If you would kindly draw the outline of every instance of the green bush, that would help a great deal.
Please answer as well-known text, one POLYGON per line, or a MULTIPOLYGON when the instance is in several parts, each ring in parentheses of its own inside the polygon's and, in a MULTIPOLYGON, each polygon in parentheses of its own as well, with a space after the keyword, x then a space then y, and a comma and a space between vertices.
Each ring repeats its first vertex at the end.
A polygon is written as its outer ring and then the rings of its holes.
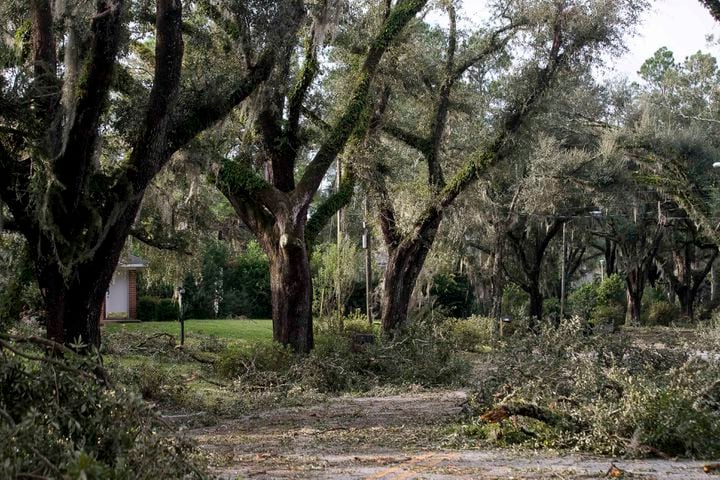
POLYGON ((37 283, 33 266, 25 241, 21 237, 11 234, 2 234, 0 238, 0 332, 23 317, 34 316, 39 317, 42 310, 42 297, 37 283))
POLYGON ((503 291, 502 306, 502 313, 511 315, 515 318, 526 317, 528 316, 529 302, 529 295, 519 287, 514 284, 507 284, 503 291))
POLYGON ((494 319, 488 317, 472 316, 465 319, 449 319, 443 323, 443 327, 450 341, 456 348, 466 351, 480 351, 484 345, 486 345, 492 341, 494 329, 494 319))
POLYGON ((294 357, 291 349, 274 342, 263 342, 247 345, 235 346, 227 349, 216 364, 217 372, 228 378, 236 378, 241 377, 253 383, 272 384, 277 383, 273 380, 287 375, 294 361, 294 357))
MULTIPOLYGON (((0 439, 0 478, 54 478, 119 479, 204 478, 197 451, 186 440, 169 435, 154 410, 138 396, 121 387, 111 388, 101 385, 90 373, 95 366, 87 359, 66 358, 51 368, 44 364, 32 365, 25 361, 21 362, 7 352, 0 356, 0 439)), ((43 354, 35 350, 34 355, 43 354)))
POLYGON ((271 296, 269 266, 268 258, 255 240, 248 242, 244 252, 233 259, 229 260, 224 271, 223 284, 225 288, 220 305, 220 312, 222 316, 243 316, 251 318, 268 318, 271 314, 271 296))
POLYGON ((655 325, 668 326, 679 318, 680 314, 679 308, 676 305, 664 300, 660 300, 650 304, 647 310, 647 323, 650 325, 655 325))
POLYGON ((626 300, 626 288, 624 279, 618 274, 614 274, 605 278, 597 287, 597 301, 598 305, 625 304, 626 300))
POLYGON ((368 321, 365 314, 357 314, 352 314, 346 317, 343 322, 343 331, 346 337, 351 337, 356 334, 375 334, 375 329, 368 321))
POLYGON ((586 322, 589 322, 598 303, 598 285, 594 283, 585 283, 573 291, 568 297, 568 312, 572 315, 576 316, 586 322))
POLYGON ((600 305, 595 308, 590 319, 590 323, 595 326, 606 325, 611 325, 614 329, 624 324, 625 318, 625 306, 620 304, 609 304, 607 305, 600 305))
POLYGON ((156 311, 156 321, 173 321, 178 320, 178 305, 171 299, 160 299, 157 304, 156 311))
POLYGON ((137 319, 143 321, 154 321, 157 317, 157 306, 159 302, 159 298, 147 296, 142 296, 138 298, 137 309, 137 319))

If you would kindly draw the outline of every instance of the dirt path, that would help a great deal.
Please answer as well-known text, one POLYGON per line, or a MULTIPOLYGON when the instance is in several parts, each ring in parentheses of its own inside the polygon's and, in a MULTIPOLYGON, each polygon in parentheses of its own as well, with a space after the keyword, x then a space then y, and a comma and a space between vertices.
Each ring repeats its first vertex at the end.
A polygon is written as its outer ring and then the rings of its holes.
MULTIPOLYGON (((613 461, 608 458, 574 455, 555 456, 543 453, 521 452, 510 450, 463 450, 437 449, 448 435, 444 427, 459 415, 467 395, 461 391, 440 391, 380 397, 339 397, 320 405, 273 410, 190 432, 211 455, 213 465, 223 478, 362 479, 402 480, 409 479, 509 479, 537 479, 604 478, 613 461)), ((614 463, 637 479, 708 479, 712 477, 702 472, 702 462, 680 462, 661 460, 619 460, 614 463)))

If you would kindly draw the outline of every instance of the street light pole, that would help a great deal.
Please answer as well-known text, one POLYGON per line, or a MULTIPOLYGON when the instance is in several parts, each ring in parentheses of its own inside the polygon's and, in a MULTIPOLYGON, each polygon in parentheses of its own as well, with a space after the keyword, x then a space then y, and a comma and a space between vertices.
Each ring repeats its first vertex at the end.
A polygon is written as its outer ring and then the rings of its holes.
POLYGON ((369 325, 373 325, 373 321, 371 307, 371 251, 370 234, 368 222, 368 201, 365 197, 364 206, 363 237, 363 247, 365 250, 365 278, 366 300, 366 313, 369 325))
POLYGON ((564 319, 565 293, 565 279, 566 275, 565 271, 566 243, 566 222, 563 222, 562 229, 562 241, 561 274, 561 287, 560 310, 560 320, 564 319))

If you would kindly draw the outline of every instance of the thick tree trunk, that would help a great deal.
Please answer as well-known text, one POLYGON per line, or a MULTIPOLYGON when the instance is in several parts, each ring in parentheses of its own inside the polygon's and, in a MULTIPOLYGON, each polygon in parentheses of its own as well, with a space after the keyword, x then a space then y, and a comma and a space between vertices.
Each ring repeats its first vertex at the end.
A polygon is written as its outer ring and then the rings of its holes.
POLYGON ((638 269, 635 269, 627 273, 626 282, 627 312, 626 310, 626 325, 639 325, 641 320, 642 306, 642 298, 644 290, 644 283, 643 272, 638 269))
POLYGON ((538 279, 530 287, 528 292, 529 294, 529 305, 530 327, 533 331, 537 329, 542 319, 544 298, 540 289, 538 279))
POLYGON ((434 241, 437 230, 443 216, 439 212, 437 218, 433 221, 433 225, 422 235, 412 238, 407 238, 399 245, 395 249, 391 249, 390 256, 385 270, 382 304, 382 327, 384 332, 391 332, 406 323, 408 315, 408 310, 412 294, 428 253, 434 241))
POLYGON ((45 295, 46 321, 48 338, 60 343, 84 345, 86 347, 99 347, 101 342, 99 323, 104 293, 89 292, 78 281, 66 286, 61 280, 59 284, 55 275, 46 277, 42 275, 38 280, 45 295))
POLYGON ((289 345, 298 353, 308 353, 314 346, 312 315, 312 282, 308 252, 304 238, 304 224, 290 232, 279 235, 269 235, 263 243, 269 259, 273 326, 273 339, 284 345, 289 345))
POLYGON ((102 240, 93 239, 100 244, 94 255, 85 261, 73 265, 72 261, 56 257, 57 253, 51 247, 52 243, 47 238, 37 242, 39 254, 35 261, 39 286, 43 295, 48 338, 61 343, 79 343, 89 347, 99 347, 101 340, 99 323, 102 305, 130 229, 139 207, 140 201, 136 199, 126 205, 121 214, 102 240), (63 275, 61 268, 63 264, 70 267, 70 271, 63 275))
POLYGON ((694 305, 695 301, 696 293, 693 289, 688 289, 677 296, 680 303, 682 316, 685 316, 688 320, 692 320, 694 316, 694 305))

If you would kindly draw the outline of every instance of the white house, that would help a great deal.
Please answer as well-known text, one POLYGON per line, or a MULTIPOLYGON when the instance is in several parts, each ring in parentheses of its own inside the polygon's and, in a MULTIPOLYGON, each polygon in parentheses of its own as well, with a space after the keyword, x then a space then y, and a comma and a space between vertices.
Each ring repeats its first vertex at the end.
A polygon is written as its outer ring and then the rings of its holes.
POLYGON ((132 321, 137 319, 137 271, 147 267, 146 263, 139 257, 130 254, 127 259, 120 261, 109 286, 103 306, 100 321, 132 321))

